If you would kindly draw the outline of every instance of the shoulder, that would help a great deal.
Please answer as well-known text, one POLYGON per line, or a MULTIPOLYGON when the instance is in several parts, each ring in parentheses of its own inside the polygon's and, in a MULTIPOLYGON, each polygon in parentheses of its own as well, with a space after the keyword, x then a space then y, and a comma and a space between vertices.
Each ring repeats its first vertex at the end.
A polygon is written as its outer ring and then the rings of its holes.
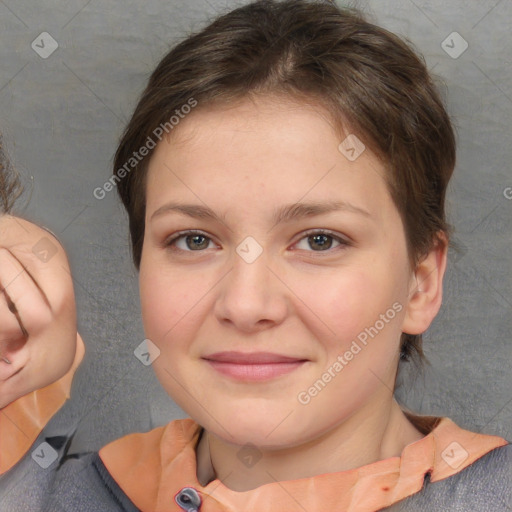
POLYGON ((56 470, 52 488, 48 493, 48 499, 43 512, 138 512, 139 510, 132 500, 140 501, 140 495, 147 497, 158 481, 162 463, 174 458, 187 445, 195 440, 198 434, 198 425, 190 419, 173 420, 166 426, 157 428, 145 433, 133 433, 120 438, 106 445, 98 452, 91 452, 64 457, 56 470))
POLYGON ((55 473, 51 488, 48 493, 46 502, 42 510, 48 512, 139 512, 138 508, 134 505, 120 488, 104 466, 97 452, 91 452, 83 454, 70 456, 62 460, 55 473))
POLYGON ((135 485, 139 488, 146 486, 150 487, 158 479, 163 467, 175 460, 178 455, 182 453, 185 447, 195 445, 200 432, 200 426, 191 418, 174 420, 165 426, 159 427, 145 433, 138 433, 130 434, 108 444, 99 451, 99 455, 105 466, 116 481, 120 483, 123 488, 131 488, 135 485), (140 467, 144 467, 144 473, 139 472, 140 467))
POLYGON ((471 509, 475 511, 493 510, 494 511, 509 510, 512 505, 512 446, 510 443, 492 450, 478 459, 458 473, 446 479, 430 484, 431 492, 434 496, 437 488, 444 488, 446 493, 454 499, 464 500, 467 505, 471 505, 471 509))
POLYGON ((387 510, 399 512, 406 512, 411 511, 418 512, 436 510, 459 512, 470 510, 474 512, 504 512, 512 510, 512 446, 510 443, 493 449, 460 471, 446 478, 434 482, 430 481, 429 475, 426 476, 425 483, 421 491, 387 510))

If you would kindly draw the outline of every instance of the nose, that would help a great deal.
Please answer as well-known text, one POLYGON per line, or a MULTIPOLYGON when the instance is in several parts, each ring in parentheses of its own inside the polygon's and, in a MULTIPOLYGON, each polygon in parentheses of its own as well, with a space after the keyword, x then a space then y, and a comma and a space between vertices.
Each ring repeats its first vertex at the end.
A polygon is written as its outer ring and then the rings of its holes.
POLYGON ((246 258, 243 252, 236 252, 232 259, 233 264, 231 269, 221 282, 214 310, 219 322, 231 325, 239 330, 247 333, 260 331, 279 324, 284 320, 288 312, 290 302, 287 288, 278 269, 271 268, 265 250, 256 258, 246 258))

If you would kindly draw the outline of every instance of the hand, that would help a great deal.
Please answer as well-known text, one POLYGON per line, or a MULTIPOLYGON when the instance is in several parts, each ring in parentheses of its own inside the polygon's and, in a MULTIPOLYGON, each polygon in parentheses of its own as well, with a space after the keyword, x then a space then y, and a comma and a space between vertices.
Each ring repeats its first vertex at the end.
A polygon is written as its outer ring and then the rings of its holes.
POLYGON ((60 243, 52 234, 28 221, 4 214, 0 219, 0 409, 24 395, 50 384, 62 377, 71 367, 74 359, 77 343, 76 308, 71 274, 66 254, 60 243))

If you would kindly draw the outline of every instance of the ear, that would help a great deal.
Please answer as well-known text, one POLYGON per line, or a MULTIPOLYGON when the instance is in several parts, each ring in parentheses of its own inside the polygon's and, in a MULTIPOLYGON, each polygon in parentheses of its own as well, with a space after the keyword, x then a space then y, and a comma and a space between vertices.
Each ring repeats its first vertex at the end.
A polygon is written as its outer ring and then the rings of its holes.
POLYGON ((420 261, 411 277, 408 300, 402 328, 402 332, 409 334, 420 334, 426 331, 439 311, 442 302, 443 282, 447 261, 448 241, 444 233, 439 233, 437 243, 424 258, 420 261))

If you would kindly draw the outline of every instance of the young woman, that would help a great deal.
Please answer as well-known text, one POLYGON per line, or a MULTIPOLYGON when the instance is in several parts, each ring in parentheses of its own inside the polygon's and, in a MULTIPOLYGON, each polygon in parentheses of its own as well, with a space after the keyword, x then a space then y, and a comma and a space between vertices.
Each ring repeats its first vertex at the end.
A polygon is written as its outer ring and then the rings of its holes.
POLYGON ((424 417, 402 409, 392 397, 399 360, 422 356, 421 337, 440 309, 449 235, 444 210, 446 188, 455 164, 455 141, 450 121, 422 60, 399 37, 365 21, 359 13, 327 2, 292 1, 259 1, 231 11, 172 49, 155 69, 118 146, 113 178, 129 216, 134 262, 140 273, 140 296, 149 357, 165 390, 191 416, 144 434, 129 435, 95 452, 61 462, 45 510, 93 511, 242 511, 510 510, 511 449, 506 439, 465 431, 448 418, 424 417))

